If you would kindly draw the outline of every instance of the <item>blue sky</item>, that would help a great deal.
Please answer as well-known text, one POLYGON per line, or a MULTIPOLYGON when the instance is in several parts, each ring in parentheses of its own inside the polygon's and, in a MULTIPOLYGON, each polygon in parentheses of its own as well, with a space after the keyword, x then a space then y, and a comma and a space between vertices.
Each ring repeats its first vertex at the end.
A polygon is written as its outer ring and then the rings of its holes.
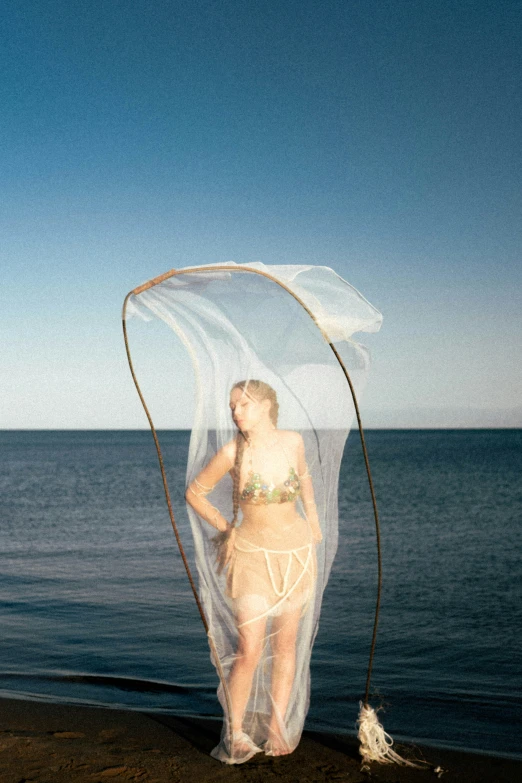
MULTIPOLYGON (((384 313, 382 332, 364 341, 371 346, 375 364, 362 407, 367 426, 520 426, 522 422, 521 317, 521 98, 522 4, 508 1, 308 0, 132 1, 6 0, 0 12, 1 176, 2 362, 0 428, 130 428, 147 426, 126 367, 119 319, 123 297, 134 286, 173 267, 216 262, 314 263, 333 267, 384 313)), ((189 424, 190 395, 186 391, 160 423, 174 427, 189 424)), ((173 346, 174 369, 187 373, 184 356, 173 346)))

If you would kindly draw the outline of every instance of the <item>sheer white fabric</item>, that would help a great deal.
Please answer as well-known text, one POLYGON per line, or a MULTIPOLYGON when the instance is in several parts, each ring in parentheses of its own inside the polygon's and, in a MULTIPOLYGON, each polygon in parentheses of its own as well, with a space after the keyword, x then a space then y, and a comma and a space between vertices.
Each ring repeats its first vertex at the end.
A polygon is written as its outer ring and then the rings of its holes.
POLYGON ((318 626, 322 598, 336 551, 338 532, 337 493, 341 458, 354 413, 350 390, 339 364, 324 336, 334 343, 360 396, 370 362, 366 349, 352 338, 357 331, 378 331, 383 317, 351 286, 328 267, 240 265, 230 263, 224 268, 188 268, 129 299, 127 315, 155 316, 168 323, 191 355, 196 380, 197 396, 187 469, 187 483, 210 511, 201 515, 188 506, 195 547, 199 592, 224 677, 217 691, 224 713, 222 739, 211 755, 226 763, 242 763, 259 751, 274 754, 291 752, 299 742, 309 704, 311 651, 318 626), (234 422, 230 406, 231 391, 237 382, 255 380, 268 384, 276 393, 280 414, 270 439, 256 447, 247 439, 237 472, 233 471, 234 449, 240 427, 234 422), (240 508, 227 563, 221 571, 216 560, 216 526, 220 519, 233 520, 233 475, 240 493, 240 508), (227 470, 214 487, 198 484, 197 478, 222 455, 229 455, 227 470), (238 707, 238 673, 250 654, 255 663, 243 706, 238 707), (288 287, 313 312, 316 324, 302 306, 276 280, 288 287), (315 505, 311 513, 308 488, 312 486, 315 505), (316 517, 321 528, 322 540, 314 527, 316 517), (290 696, 280 697, 286 686, 290 696))

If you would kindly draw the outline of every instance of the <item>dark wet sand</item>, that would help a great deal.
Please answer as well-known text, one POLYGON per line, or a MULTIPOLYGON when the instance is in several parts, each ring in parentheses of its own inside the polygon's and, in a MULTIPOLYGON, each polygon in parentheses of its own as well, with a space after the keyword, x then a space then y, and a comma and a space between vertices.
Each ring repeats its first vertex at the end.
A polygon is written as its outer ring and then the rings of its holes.
POLYGON ((356 740, 352 737, 305 732, 298 748, 290 756, 274 758, 259 754, 245 764, 238 766, 223 765, 210 757, 208 752, 217 744, 221 724, 215 721, 94 708, 66 706, 0 698, 0 783, 105 783, 109 781, 138 781, 142 783, 175 783, 187 781, 208 781, 302 783, 319 783, 323 781, 384 781, 388 783, 443 781, 472 783, 514 781, 522 781, 522 762, 505 759, 430 748, 396 747, 402 755, 424 757, 430 765, 421 770, 372 764, 368 772, 361 772, 356 740))

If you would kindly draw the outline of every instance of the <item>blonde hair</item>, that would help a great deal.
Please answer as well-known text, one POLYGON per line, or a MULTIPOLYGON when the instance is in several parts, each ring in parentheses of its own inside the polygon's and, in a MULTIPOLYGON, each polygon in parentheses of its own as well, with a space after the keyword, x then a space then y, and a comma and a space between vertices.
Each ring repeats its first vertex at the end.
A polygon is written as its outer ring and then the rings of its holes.
POLYGON ((279 410, 279 405, 275 390, 268 384, 260 380, 253 380, 238 381, 231 389, 231 393, 236 389, 240 389, 246 394, 259 402, 268 399, 271 404, 269 414, 272 423, 277 426, 279 410))
MULTIPOLYGON (((245 380, 235 383, 231 390, 231 394, 236 389, 240 389, 246 394, 259 402, 268 399, 270 402, 269 417, 274 426, 277 426, 279 410, 279 405, 275 390, 268 384, 260 380, 245 380)), ((233 512, 232 527, 236 526, 239 507, 239 492, 240 472, 246 439, 246 435, 239 429, 236 438, 236 453, 233 471, 233 512)))

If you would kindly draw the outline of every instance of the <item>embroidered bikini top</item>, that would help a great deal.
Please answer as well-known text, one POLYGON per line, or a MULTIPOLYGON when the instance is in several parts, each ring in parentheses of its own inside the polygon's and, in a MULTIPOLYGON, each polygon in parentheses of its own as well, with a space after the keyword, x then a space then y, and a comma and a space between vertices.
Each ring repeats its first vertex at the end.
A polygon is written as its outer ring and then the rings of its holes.
POLYGON ((275 485, 264 480, 259 473, 255 473, 251 470, 248 475, 246 483, 240 495, 240 501, 246 503, 254 505, 277 503, 293 502, 299 497, 301 490, 301 484, 298 475, 293 467, 289 467, 288 478, 280 484, 275 485))

